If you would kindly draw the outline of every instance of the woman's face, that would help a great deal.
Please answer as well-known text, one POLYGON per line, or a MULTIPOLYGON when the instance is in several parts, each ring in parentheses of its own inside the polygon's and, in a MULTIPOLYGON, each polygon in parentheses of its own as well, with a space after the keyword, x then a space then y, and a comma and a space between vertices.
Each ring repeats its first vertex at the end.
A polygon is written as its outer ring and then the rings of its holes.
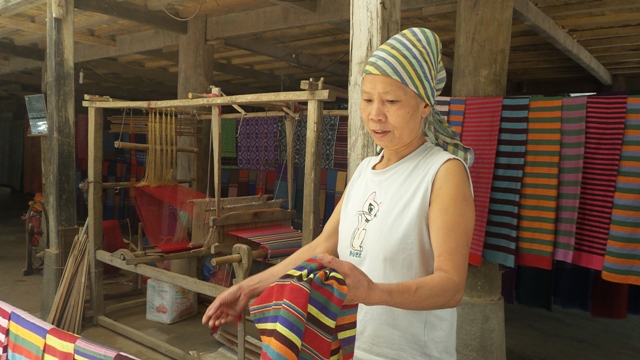
POLYGON ((396 80, 386 76, 366 74, 362 82, 362 99, 360 105, 361 116, 376 144, 387 151, 403 150, 412 151, 424 143, 424 130, 422 126, 422 119, 430 113, 430 106, 408 87, 396 80))

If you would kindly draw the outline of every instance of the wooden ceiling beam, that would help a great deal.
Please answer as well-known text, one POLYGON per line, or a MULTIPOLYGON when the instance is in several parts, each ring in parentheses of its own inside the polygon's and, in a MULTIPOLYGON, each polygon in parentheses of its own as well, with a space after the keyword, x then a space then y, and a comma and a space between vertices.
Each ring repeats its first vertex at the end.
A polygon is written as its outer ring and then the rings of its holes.
POLYGON ((238 77, 254 79, 257 81, 262 81, 268 83, 274 83, 278 84, 282 81, 281 77, 273 74, 255 70, 230 64, 217 61, 213 61, 213 70, 220 73, 233 75, 238 77))
MULTIPOLYGON (((46 35, 46 26, 23 20, 0 16, 0 25, 3 25, 14 28, 46 35)), ((74 34, 74 41, 79 42, 97 45, 110 46, 115 46, 115 42, 109 39, 102 38, 80 34, 74 34)))
POLYGON ((46 3, 48 0, 0 0, 0 15, 5 16, 11 16, 25 11, 34 7, 39 6, 46 3))
POLYGON ((640 26, 624 26, 620 27, 608 28, 603 29, 599 29, 576 31, 572 31, 571 33, 574 38, 578 40, 586 40, 607 38, 614 37, 622 36, 635 35, 640 34, 640 26))
POLYGON ((9 42, 5 41, 0 41, 0 54, 3 54, 25 59, 29 59, 39 61, 44 61, 45 55, 45 50, 35 47, 18 46, 9 42))
POLYGON ((131 3, 123 2, 119 2, 115 0, 75 0, 74 8, 78 9, 106 15, 147 25, 160 29, 181 34, 187 34, 187 23, 172 18, 163 11, 151 11, 144 7, 131 3))
POLYGON ((582 45, 587 48, 609 47, 629 45, 627 46, 636 45, 640 45, 640 35, 636 35, 632 36, 626 36, 613 38, 603 39, 598 39, 581 41, 582 45))
POLYGON ((241 49, 266 56, 276 59, 283 60, 288 56, 291 62, 307 67, 315 69, 319 69, 339 75, 348 76, 349 72, 348 65, 338 63, 337 61, 330 59, 326 59, 315 56, 297 52, 297 51, 283 47, 265 43, 264 42, 250 39, 226 39, 225 44, 241 49))
POLYGON ((291 9, 299 11, 312 12, 317 12, 317 0, 269 0, 274 4, 290 8, 291 9))
MULTIPOLYGON (((108 24, 115 20, 109 16, 100 14, 92 17, 79 20, 74 23, 74 32, 90 29, 103 25, 108 24)), ((25 45, 42 41, 46 41, 46 34, 33 33, 28 35, 15 38, 14 41, 17 45, 25 45)))
POLYGON ((591 54, 582 46, 556 24, 552 19, 539 9, 530 0, 514 0, 514 17, 527 25, 555 46, 561 51, 574 60, 583 67, 603 84, 608 85, 612 85, 612 74, 591 54))
POLYGON ((640 21, 640 12, 621 12, 619 13, 596 16, 591 16, 557 20, 558 25, 565 29, 574 30, 580 30, 593 29, 601 27, 618 27, 630 25, 637 25, 640 21))
POLYGON ((543 8, 543 12, 548 15, 557 20, 569 17, 576 17, 582 15, 604 15, 628 10, 633 11, 640 9, 640 3, 627 0, 597 0, 586 3, 584 1, 576 3, 569 3, 560 5, 548 6, 543 8))

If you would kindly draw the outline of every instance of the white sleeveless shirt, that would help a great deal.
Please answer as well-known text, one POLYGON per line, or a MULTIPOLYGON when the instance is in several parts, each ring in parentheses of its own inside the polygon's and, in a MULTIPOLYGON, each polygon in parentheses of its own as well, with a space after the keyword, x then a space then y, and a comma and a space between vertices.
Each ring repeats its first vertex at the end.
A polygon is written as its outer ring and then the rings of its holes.
MULTIPOLYGON (((356 170, 344 195, 340 219, 338 251, 340 259, 351 262, 360 268, 375 282, 390 283, 407 281, 433 274, 434 258, 427 221, 432 185, 438 169, 449 159, 459 159, 428 141, 397 163, 383 170, 372 170, 384 154, 365 159, 356 170)), ((383 306, 367 306, 360 303, 357 316, 355 359, 456 359, 456 328, 457 314, 455 308, 429 311, 412 311, 383 306)))

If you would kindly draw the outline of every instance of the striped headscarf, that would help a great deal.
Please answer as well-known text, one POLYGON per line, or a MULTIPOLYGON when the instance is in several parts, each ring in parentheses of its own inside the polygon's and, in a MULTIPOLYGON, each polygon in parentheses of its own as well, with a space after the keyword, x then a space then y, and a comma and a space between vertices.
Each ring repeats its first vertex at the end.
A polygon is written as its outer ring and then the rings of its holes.
POLYGON ((442 47, 439 37, 433 31, 423 28, 408 28, 392 37, 378 48, 370 57, 364 70, 364 74, 384 75, 393 78, 408 87, 432 107, 426 122, 425 131, 431 142, 458 157, 469 166, 473 164, 474 154, 472 149, 463 145, 454 131, 436 109, 435 99, 440 93, 446 82, 446 74, 442 61, 441 53, 442 47))

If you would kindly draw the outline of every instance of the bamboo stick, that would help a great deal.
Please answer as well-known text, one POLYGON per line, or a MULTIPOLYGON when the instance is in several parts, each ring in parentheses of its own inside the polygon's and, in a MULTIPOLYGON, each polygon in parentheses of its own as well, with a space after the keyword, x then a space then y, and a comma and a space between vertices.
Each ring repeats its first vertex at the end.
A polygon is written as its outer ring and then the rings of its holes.
MULTIPOLYGON (((138 150, 149 151, 149 145, 145 144, 131 143, 119 141, 115 141, 114 144, 115 148, 138 150)), ((182 146, 176 148, 177 151, 182 152, 197 153, 199 148, 193 147, 186 147, 182 146)), ((164 146, 159 148, 165 148, 164 146)))

